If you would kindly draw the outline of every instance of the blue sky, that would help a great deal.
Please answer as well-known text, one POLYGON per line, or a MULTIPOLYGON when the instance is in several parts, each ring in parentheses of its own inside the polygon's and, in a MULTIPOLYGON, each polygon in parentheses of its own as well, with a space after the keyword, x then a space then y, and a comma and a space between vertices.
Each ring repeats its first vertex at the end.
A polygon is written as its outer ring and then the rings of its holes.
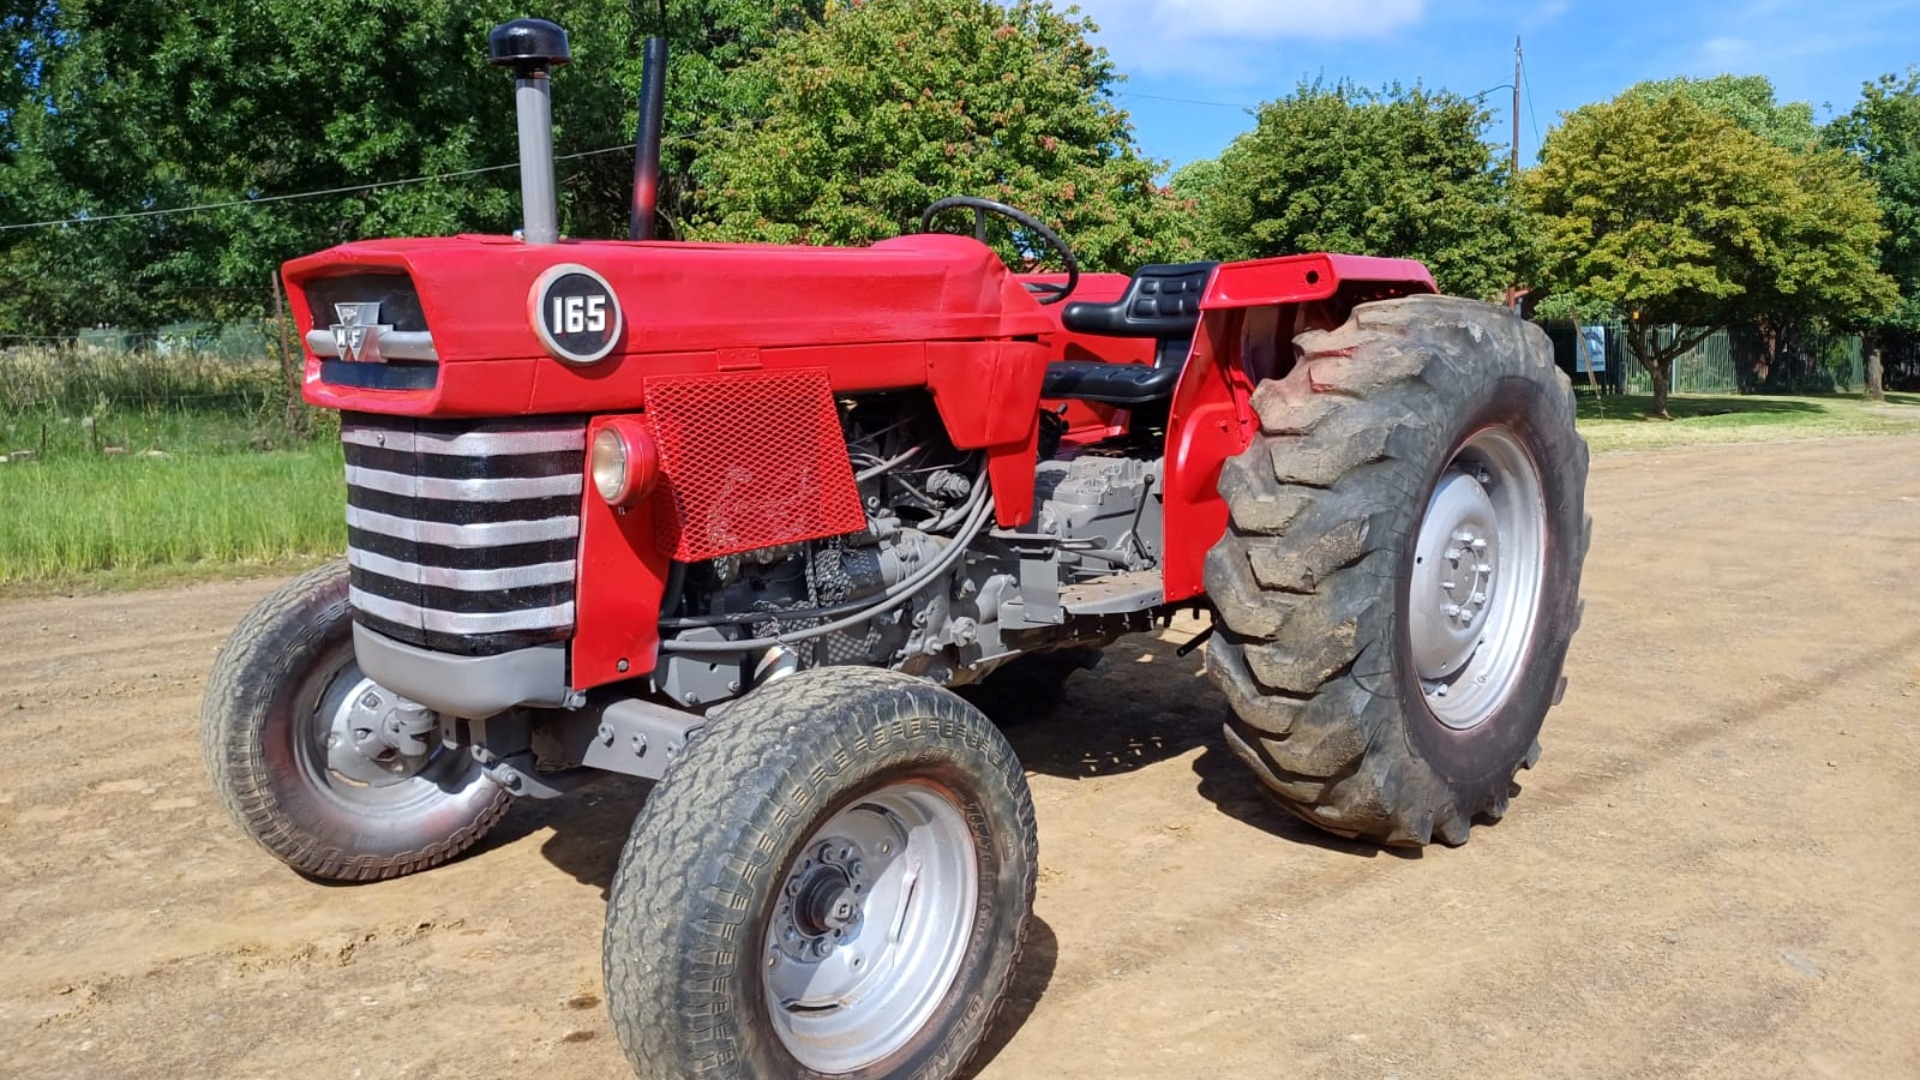
POLYGON ((1533 162, 1542 136, 1565 110, 1612 97, 1634 82, 1677 75, 1762 74, 1772 79, 1782 100, 1812 102, 1819 118, 1851 106, 1864 80, 1920 63, 1920 0, 1535 0, 1076 0, 1102 28, 1096 37, 1130 79, 1119 88, 1119 103, 1132 114, 1144 151, 1176 165, 1217 154, 1253 121, 1241 107, 1284 95, 1303 77, 1349 78, 1368 86, 1415 81, 1469 95, 1502 85, 1485 99, 1496 115, 1488 139, 1504 146, 1510 139, 1514 36, 1525 40, 1526 74, 1520 111, 1522 164, 1533 162))

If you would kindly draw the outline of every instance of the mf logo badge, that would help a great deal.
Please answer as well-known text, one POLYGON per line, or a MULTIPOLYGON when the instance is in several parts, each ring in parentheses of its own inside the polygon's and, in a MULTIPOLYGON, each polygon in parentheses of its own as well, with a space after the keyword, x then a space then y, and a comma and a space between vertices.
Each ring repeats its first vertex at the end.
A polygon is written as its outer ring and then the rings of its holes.
POLYGON ((597 272, 576 264, 560 264, 547 269, 536 281, 530 295, 530 320, 544 347, 557 359, 573 364, 590 364, 605 358, 619 343, 624 327, 622 313, 611 285, 597 272))
POLYGON ((380 352, 379 339, 382 333, 392 330, 392 325, 379 324, 380 306, 379 302, 339 303, 334 305, 338 322, 330 328, 339 357, 347 361, 385 362, 380 352))

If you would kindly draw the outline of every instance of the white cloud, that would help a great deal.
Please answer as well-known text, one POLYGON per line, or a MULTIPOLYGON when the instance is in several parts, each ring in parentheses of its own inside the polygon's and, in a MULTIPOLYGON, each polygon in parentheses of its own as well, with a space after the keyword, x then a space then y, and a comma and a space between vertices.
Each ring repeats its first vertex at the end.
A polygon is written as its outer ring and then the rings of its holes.
POLYGON ((1352 0, 1346 4, 1321 0, 1077 0, 1080 7, 1099 22, 1107 32, 1157 38, 1221 38, 1275 40, 1286 38, 1360 38, 1376 36, 1418 21, 1424 13, 1425 0, 1352 0))
POLYGON ((1268 44, 1287 39, 1333 40, 1375 38, 1420 22, 1426 14, 1427 0, 1146 0, 1074 0, 1101 28, 1097 40, 1111 51, 1123 70, 1204 72, 1239 58, 1247 45, 1268 44))
POLYGON ((1752 43, 1745 39, 1728 36, 1717 36, 1709 39, 1702 46, 1703 58, 1707 64, 1728 67, 1738 66, 1749 62, 1755 53, 1752 43))

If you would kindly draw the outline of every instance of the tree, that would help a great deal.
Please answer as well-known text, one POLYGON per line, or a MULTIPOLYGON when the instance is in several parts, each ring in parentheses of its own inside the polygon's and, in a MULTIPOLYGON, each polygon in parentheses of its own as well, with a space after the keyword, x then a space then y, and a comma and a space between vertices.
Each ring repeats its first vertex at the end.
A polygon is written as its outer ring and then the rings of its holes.
MULTIPOLYGON (((1638 83, 1625 93, 1653 102, 1673 94, 1682 94, 1704 111, 1725 118, 1782 149, 1805 152, 1819 143, 1820 131, 1814 122, 1812 105, 1802 102, 1780 103, 1768 77, 1721 75, 1705 79, 1683 77, 1638 83)), ((1818 339, 1824 324, 1806 306, 1786 297, 1775 303, 1757 306, 1752 321, 1760 347, 1754 355, 1754 376, 1764 382, 1770 373, 1783 370, 1789 356, 1803 351, 1812 339, 1818 339)))
POLYGON ((1201 199, 1213 253, 1223 258, 1249 258, 1322 250, 1416 258, 1428 263, 1443 291, 1491 299, 1513 283, 1519 242, 1516 217, 1509 201, 1508 173, 1497 150, 1480 136, 1490 116, 1478 103, 1447 92, 1395 86, 1376 93, 1349 84, 1302 83, 1293 95, 1261 106, 1255 129, 1237 138, 1222 155, 1216 172, 1187 170, 1201 199))
POLYGON ((1869 395, 1884 396, 1878 361, 1893 334, 1920 335, 1920 67, 1910 68, 1904 77, 1889 74, 1864 85, 1861 99, 1849 112, 1836 118, 1827 131, 1829 142, 1857 158, 1873 182, 1887 230, 1878 252, 1880 268, 1897 283, 1901 297, 1880 317, 1862 327, 1869 332, 1869 395))
POLYGON ((1776 145, 1789 150, 1803 150, 1818 143, 1820 136, 1811 104, 1801 102, 1779 103, 1773 83, 1765 76, 1738 76, 1724 74, 1705 79, 1682 77, 1637 83, 1623 94, 1654 103, 1676 93, 1682 94, 1706 112, 1723 117, 1776 145))
MULTIPOLYGON (((1127 117, 1110 100, 1116 74, 1105 52, 1087 42, 1091 22, 1061 15, 1044 2, 1020 0, 1008 7, 986 0, 871 0, 831 6, 820 23, 784 36, 734 77, 759 89, 735 95, 762 103, 749 122, 720 131, 695 170, 702 187, 693 235, 714 239, 858 245, 917 229, 921 210, 943 196, 974 193, 1018 206, 1055 226, 1090 269, 1124 269, 1185 253, 1175 201, 1152 182, 1156 166, 1138 154, 1127 117)), ((1032 249, 1014 240, 1002 250, 1016 259, 1032 249)))
MULTIPOLYGON (((200 0, 64 0, 58 5, 0 9, 0 33, 13 63, 0 97, 0 222, 10 224, 239 201, 225 209, 0 233, 0 332, 64 333, 97 322, 144 327, 185 316, 224 318, 261 313, 270 271, 287 258, 346 240, 376 236, 508 231, 518 222, 515 119, 507 75, 486 63, 486 31, 522 11, 508 0, 200 0), (449 172, 466 175, 295 201, 255 201, 272 196, 449 172)), ((643 36, 664 32, 673 43, 665 208, 677 221, 693 196, 689 175, 700 128, 717 116, 743 113, 726 74, 782 31, 815 19, 827 0, 550 0, 542 12, 569 29, 574 62, 555 78, 555 121, 563 229, 575 236, 624 235, 631 178, 630 152, 643 36)))
POLYGON ((1535 280, 1583 309, 1601 305, 1625 320, 1627 345, 1653 378, 1653 414, 1666 417, 1672 361, 1721 328, 1789 307, 1808 316, 1846 322, 1883 309, 1893 298, 1892 284, 1873 264, 1872 251, 1884 234, 1870 188, 1851 165, 1828 150, 1787 150, 1698 105, 1686 92, 1656 98, 1630 91, 1613 101, 1576 109, 1544 142, 1540 165, 1522 179, 1521 200, 1534 219, 1537 240, 1535 280), (1657 327, 1686 327, 1664 336, 1657 327))

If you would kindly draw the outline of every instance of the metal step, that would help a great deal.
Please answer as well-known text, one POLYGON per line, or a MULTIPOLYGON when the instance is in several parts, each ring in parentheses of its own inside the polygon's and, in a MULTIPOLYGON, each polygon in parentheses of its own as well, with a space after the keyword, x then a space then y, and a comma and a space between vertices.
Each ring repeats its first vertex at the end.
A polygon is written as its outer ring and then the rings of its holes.
POLYGON ((1164 602, 1163 577, 1161 569, 1151 569, 1125 573, 1068 586, 1061 591, 1061 605, 1066 614, 1085 616, 1126 614, 1158 607, 1164 602))

